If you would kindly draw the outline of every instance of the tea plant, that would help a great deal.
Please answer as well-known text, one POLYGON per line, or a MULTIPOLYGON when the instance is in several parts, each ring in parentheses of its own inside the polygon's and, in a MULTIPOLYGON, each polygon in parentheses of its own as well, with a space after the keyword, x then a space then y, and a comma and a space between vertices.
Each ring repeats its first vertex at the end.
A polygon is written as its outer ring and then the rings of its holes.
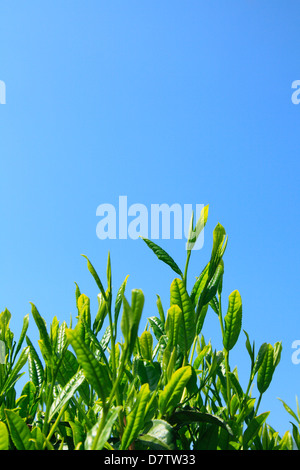
POLYGON ((31 313, 39 333, 38 345, 34 345, 27 335, 29 316, 25 317, 19 341, 15 342, 9 326, 11 316, 7 309, 0 316, 0 339, 5 345, 5 361, 0 366, 0 449, 37 450, 87 450, 116 449, 203 450, 292 449, 295 442, 299 449, 299 430, 293 424, 293 438, 289 431, 282 438, 267 423, 269 412, 259 412, 262 397, 268 388, 280 359, 282 346, 280 342, 273 344, 263 343, 257 352, 245 331, 245 345, 249 355, 249 381, 245 390, 239 380, 238 370, 230 364, 231 353, 241 335, 243 314, 242 298, 238 290, 233 290, 225 307, 222 295, 224 268, 223 258, 228 240, 224 227, 218 223, 213 232, 213 242, 210 260, 197 278, 189 293, 187 289, 187 275, 193 245, 207 221, 208 209, 206 205, 195 227, 192 216, 188 240, 186 263, 183 272, 169 254, 150 240, 142 239, 159 259, 168 265, 176 274, 170 286, 170 303, 167 309, 163 308, 160 296, 157 296, 157 315, 148 318, 143 331, 139 332, 144 303, 144 293, 138 289, 133 289, 129 301, 126 292, 127 276, 113 297, 111 262, 108 254, 105 288, 90 260, 86 256, 87 266, 99 289, 97 313, 92 317, 89 299, 76 284, 75 297, 77 312, 75 324, 63 322, 54 317, 49 328, 35 305, 31 303, 31 313), (203 333, 204 321, 209 310, 218 317, 223 345, 222 351, 215 351, 211 342, 206 342, 203 333), (24 385, 20 397, 16 397, 15 385, 26 362, 30 380, 24 385), (256 381, 258 397, 252 397, 252 388, 256 381))

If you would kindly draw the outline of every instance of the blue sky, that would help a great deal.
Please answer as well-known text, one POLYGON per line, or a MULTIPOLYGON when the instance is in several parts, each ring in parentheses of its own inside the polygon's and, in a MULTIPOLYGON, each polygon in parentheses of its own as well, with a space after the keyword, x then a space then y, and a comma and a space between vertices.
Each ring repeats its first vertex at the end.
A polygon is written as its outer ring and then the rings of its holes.
MULTIPOLYGON (((34 302, 49 326, 54 315, 68 322, 71 312, 75 317, 74 282, 96 303, 97 289, 80 254, 89 256, 104 281, 108 249, 111 253, 114 289, 118 288, 126 275, 130 275, 127 292, 136 287, 143 289, 146 299, 142 328, 147 317, 156 314, 156 294, 160 294, 167 310, 173 272, 158 261, 141 240, 98 240, 96 208, 105 202, 118 206, 118 196, 127 195, 129 205, 140 202, 150 210, 151 204, 210 204, 203 249, 193 253, 189 273, 189 288, 210 257, 213 228, 219 221, 225 228, 230 240, 225 254, 224 305, 230 292, 238 288, 243 300, 243 326, 258 349, 263 342, 283 341, 283 355, 272 384, 262 401, 261 411, 271 410, 269 422, 282 433, 290 428, 288 416, 277 397, 281 398, 295 409, 295 395, 300 396, 299 383, 300 367, 292 363, 292 342, 300 338, 300 325, 298 301, 299 160, 299 137, 300 106, 292 103, 292 81, 300 79, 299 60, 299 1, 280 2, 252 0, 212 1, 101 1, 54 0, 50 3, 30 1, 1 2, 0 59, 0 79, 6 83, 6 105, 0 105, 1 178, 0 193, 0 311, 7 307, 13 316, 11 325, 17 338, 24 315, 30 312, 30 301, 34 302)), ((242 334, 230 364, 238 366, 242 383, 248 383, 249 362, 242 334)), ((158 240, 183 269, 185 261, 185 240, 158 240)), ((218 350, 221 346, 217 317, 210 311, 203 333, 218 350)), ((28 334, 34 342, 38 336, 32 318, 28 334)))

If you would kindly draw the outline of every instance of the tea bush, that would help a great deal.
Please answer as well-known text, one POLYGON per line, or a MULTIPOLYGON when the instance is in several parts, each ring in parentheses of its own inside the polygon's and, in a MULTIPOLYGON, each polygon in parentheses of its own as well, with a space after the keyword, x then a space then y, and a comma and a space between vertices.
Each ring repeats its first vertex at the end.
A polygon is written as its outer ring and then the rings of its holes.
POLYGON ((99 289, 97 313, 92 317, 89 299, 76 284, 75 298, 77 313, 75 325, 60 322, 55 316, 49 328, 35 305, 31 303, 31 313, 39 333, 38 344, 33 344, 27 335, 29 316, 25 315, 20 338, 16 342, 9 326, 11 315, 7 309, 0 314, 0 339, 5 346, 5 358, 0 365, 0 449, 35 450, 99 450, 103 449, 174 450, 289 450, 300 447, 300 415, 298 406, 296 415, 284 402, 285 407, 295 420, 292 435, 288 430, 282 438, 267 422, 269 411, 259 412, 261 398, 268 388, 280 359, 282 347, 281 342, 262 344, 257 353, 246 331, 245 344, 249 357, 249 381, 245 391, 241 385, 237 368, 230 365, 230 354, 241 334, 243 314, 242 299, 239 291, 233 290, 224 309, 222 295, 224 268, 223 256, 226 249, 228 237, 223 226, 218 223, 213 232, 213 243, 210 260, 200 274, 189 293, 187 289, 187 273, 193 245, 207 221, 208 209, 206 205, 195 226, 192 216, 188 240, 186 264, 183 272, 168 253, 148 239, 142 239, 159 259, 168 265, 176 275, 170 286, 170 303, 166 311, 157 295, 157 316, 149 317, 143 332, 139 333, 145 295, 138 289, 132 290, 130 300, 126 293, 127 277, 113 297, 110 254, 108 254, 105 288, 90 260, 86 258, 87 266, 99 289), (202 331, 208 309, 218 316, 224 349, 215 351, 211 342, 206 342, 202 331), (29 379, 18 398, 15 386, 26 364, 28 368, 29 379), (251 390, 255 381, 259 397, 252 397, 251 390))

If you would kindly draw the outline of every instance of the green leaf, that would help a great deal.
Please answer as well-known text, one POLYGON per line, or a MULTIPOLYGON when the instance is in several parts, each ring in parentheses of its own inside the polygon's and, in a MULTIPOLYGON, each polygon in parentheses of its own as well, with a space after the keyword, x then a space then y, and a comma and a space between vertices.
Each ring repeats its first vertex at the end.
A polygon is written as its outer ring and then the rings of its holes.
POLYGON ((250 446, 254 439, 257 435, 261 427, 266 420, 269 414, 269 412, 265 412, 253 418, 248 425, 243 435, 243 449, 245 450, 250 446))
POLYGON ((273 361, 274 369, 275 369, 279 363, 281 358, 282 346, 282 342, 276 342, 274 345, 274 349, 273 347, 274 353, 273 361))
POLYGON ((124 294, 129 276, 128 274, 125 279, 121 285, 117 293, 116 297, 115 302, 114 319, 115 325, 117 324, 120 310, 123 298, 122 297, 124 294))
POLYGON ((157 450, 175 450, 175 435, 174 431, 172 427, 169 423, 164 420, 158 419, 154 419, 151 423, 149 428, 146 430, 145 434, 138 436, 138 440, 147 445, 150 449, 157 450))
MULTIPOLYGON (((78 361, 75 356, 70 350, 65 350, 64 354, 60 363, 60 366, 57 372, 57 382, 63 389, 78 371, 79 367, 78 361)), ((88 406, 90 402, 90 391, 88 383, 85 381, 79 386, 78 391, 81 397, 88 406)))
POLYGON ((231 386, 232 386, 235 391, 240 403, 241 403, 244 397, 244 394, 241 386, 239 381, 237 377, 233 372, 229 372, 228 374, 230 381, 231 386))
POLYGON ((40 389, 42 387, 44 376, 44 371, 43 366, 37 353, 33 345, 28 337, 26 337, 26 341, 29 347, 28 362, 29 377, 36 387, 40 389))
POLYGON ((78 298, 80 297, 81 293, 80 289, 77 283, 75 282, 76 287, 75 290, 75 295, 76 305, 78 308, 78 298))
POLYGON ((89 328, 91 328, 91 323, 90 304, 90 299, 85 294, 81 294, 78 299, 78 307, 79 315, 83 317, 84 322, 88 325, 89 328))
POLYGON ((74 446, 76 449, 77 445, 79 450, 83 450, 83 445, 86 438, 86 433, 84 425, 76 418, 75 417, 74 421, 69 421, 69 424, 72 430, 73 440, 74 446))
POLYGON ((186 290, 184 282, 181 279, 175 278, 171 284, 170 293, 170 305, 177 305, 181 310, 183 314, 183 339, 185 346, 185 352, 188 352, 193 342, 195 335, 196 330, 195 315, 192 303, 190 298, 186 290))
POLYGON ((209 205, 206 205, 201 211, 200 215, 196 224, 195 229, 193 227, 193 222, 194 214, 192 214, 192 215, 189 232, 188 236, 186 249, 189 251, 192 250, 201 232, 204 228, 207 222, 208 217, 209 205))
POLYGON ((9 434, 6 426, 4 422, 0 421, 0 450, 8 450, 9 448, 9 434))
POLYGON ((165 321, 165 317, 164 310, 163 308, 161 299, 159 295, 157 293, 157 300, 156 302, 160 318, 161 321, 164 325, 165 321))
POLYGON ((145 425, 144 421, 145 415, 146 410, 150 396, 149 384, 143 384, 139 392, 135 403, 133 408, 131 412, 127 418, 127 423, 122 437, 120 449, 123 450, 127 449, 130 445, 137 437, 145 425))
POLYGON ((159 260, 163 261, 163 262, 171 267, 173 271, 183 278, 183 274, 182 272, 176 263, 170 255, 164 250, 159 246, 147 238, 141 237, 144 241, 155 254, 159 260))
POLYGON ((201 351, 199 353, 195 360, 193 365, 194 369, 198 369, 202 363, 206 355, 208 355, 211 350, 211 345, 209 344, 207 345, 205 345, 201 351))
POLYGON ((183 314, 181 308, 177 305, 172 305, 169 309, 167 313, 167 318, 165 326, 165 330, 168 338, 167 348, 171 350, 178 345, 185 351, 186 344, 184 330, 183 318, 183 314))
POLYGON ((0 340, 4 341, 5 343, 6 337, 6 333, 7 333, 9 329, 9 325, 11 318, 11 313, 7 310, 9 309, 5 309, 4 311, 0 313, 0 340))
POLYGON ((202 292, 207 282, 208 276, 209 266, 209 262, 202 271, 199 277, 197 278, 190 295, 191 300, 195 306, 197 305, 200 295, 202 292))
POLYGON ((232 349, 236 343, 238 339, 241 330, 242 320, 242 301, 239 292, 236 290, 230 294, 229 299, 229 303, 227 313, 224 319, 225 321, 225 330, 224 334, 223 341, 224 348, 228 351, 232 349))
POLYGON ((153 316, 154 317, 149 317, 148 320, 152 329, 156 339, 159 341, 161 337, 165 335, 165 333, 164 324, 160 318, 153 316))
POLYGON ((107 280, 108 290, 110 294, 112 290, 112 280, 111 263, 110 252, 108 252, 107 266, 107 270, 106 272, 107 276, 107 280))
POLYGON ((207 313, 209 305, 209 304, 205 305, 204 305, 198 313, 197 318, 196 330, 196 334, 199 335, 202 329, 207 313))
POLYGON ((64 405, 72 398, 77 390, 83 382, 85 380, 85 376, 82 370, 80 370, 68 381, 64 388, 61 389, 59 393, 54 400, 51 405, 49 419, 52 419, 55 414, 59 412, 64 405))
POLYGON ((111 392, 112 384, 107 369, 105 365, 97 361, 92 353, 87 346, 77 334, 76 329, 74 330, 67 329, 66 332, 67 337, 76 354, 79 365, 82 367, 84 374, 87 380, 92 386, 95 390, 101 399, 104 407, 107 398, 111 392))
POLYGON ((105 291, 101 281, 94 267, 86 255, 82 255, 87 261, 87 265, 88 269, 92 275, 97 285, 105 300, 107 300, 106 292, 105 291))
POLYGON ((94 450, 102 450, 109 439, 111 435, 112 429, 115 422, 122 407, 118 406, 119 407, 112 407, 108 412, 107 417, 105 421, 105 424, 102 430, 95 446, 93 447, 95 438, 96 439, 100 423, 101 423, 101 416, 93 427, 87 434, 87 436, 84 445, 85 450, 90 450, 94 448, 94 450))
POLYGON ((229 434, 234 435, 231 429, 224 420, 217 416, 207 413, 191 410, 185 410, 183 411, 178 411, 174 413, 169 419, 170 424, 180 426, 188 425, 192 423, 205 423, 215 425, 225 429, 229 434))
POLYGON ((213 246, 209 266, 208 278, 211 279, 224 253, 227 245, 228 237, 226 237, 226 233, 224 228, 219 222, 213 232, 213 246))
POLYGON ((139 339, 140 343, 141 353, 143 358, 149 361, 152 361, 153 338, 149 331, 144 331, 139 339))
POLYGON ((30 440, 31 436, 29 429, 27 425, 23 419, 15 412, 11 410, 5 410, 5 412, 9 429, 12 440, 17 450, 34 450, 34 443, 30 440))
POLYGON ((108 312, 107 303, 105 299, 103 297, 101 293, 99 293, 97 297, 98 303, 98 310, 95 318, 93 324, 93 332, 96 334, 100 331, 103 325, 103 323, 108 312))
POLYGON ((293 428, 293 436, 295 443, 297 447, 297 450, 300 450, 300 435, 299 430, 295 424, 293 423, 291 423, 293 428))
MULTIPOLYGON (((226 233, 224 227, 218 223, 213 232, 213 246, 210 260, 197 281, 192 291, 193 304, 196 305, 196 318, 198 323, 200 315, 205 316, 202 312, 204 306, 212 300, 217 291, 221 292, 222 288, 222 280, 224 271, 224 267, 222 259, 224 253, 227 245, 228 237, 226 237, 226 233)), ((196 329, 198 333, 201 329, 204 318, 202 318, 200 326, 196 329)))
POLYGON ((263 343, 260 348, 257 355, 254 365, 252 374, 254 378, 254 376, 258 371, 262 363, 265 353, 268 348, 268 343, 263 343))
POLYGON ((52 359, 52 349, 49 335, 47 331, 46 324, 45 320, 42 318, 36 307, 33 303, 31 303, 32 309, 32 314, 39 331, 40 336, 40 340, 42 340, 43 344, 44 352, 45 356, 44 359, 51 364, 52 364, 53 360, 52 359))
POLYGON ((134 363, 136 371, 140 379, 142 384, 148 383, 150 391, 154 391, 156 388, 161 377, 161 368, 159 363, 140 359, 136 358, 134 363))
POLYGON ((300 426, 300 420, 298 416, 296 414, 283 400, 279 398, 280 401, 282 402, 285 409, 296 421, 300 426))
POLYGON ((263 358, 257 374, 257 386, 260 393, 264 393, 267 389, 271 383, 274 371, 274 351, 272 345, 268 344, 264 352, 263 358))
POLYGON ((213 299, 216 294, 221 283, 224 272, 224 263, 222 259, 221 259, 216 268, 212 276, 207 283, 203 292, 203 294, 201 297, 201 301, 202 305, 206 305, 207 304, 213 299))
POLYGON ((2 392, 5 391, 7 392, 13 386, 20 376, 19 377, 19 373, 27 362, 29 351, 29 347, 27 347, 23 349, 17 362, 13 368, 10 372, 5 382, 3 387, 2 392))
POLYGON ((14 355, 14 357, 15 359, 22 346, 29 324, 29 314, 26 314, 23 320, 23 324, 20 336, 19 337, 19 341, 18 341, 14 355))
POLYGON ((131 307, 129 304, 125 296, 123 296, 123 313, 121 321, 121 330, 123 334, 125 342, 124 349, 128 357, 132 354, 137 336, 139 324, 141 317, 144 304, 144 295, 142 291, 138 289, 133 289, 132 292, 131 303, 131 307))
POLYGON ((180 368, 173 373, 170 380, 164 389, 159 396, 159 402, 158 404, 160 412, 160 416, 163 416, 169 414, 179 405, 184 389, 186 386, 192 375, 192 371, 190 366, 186 366, 180 368))
POLYGON ((248 333, 244 330, 244 332, 246 336, 246 341, 245 345, 251 360, 251 366, 253 367, 255 362, 254 355, 254 341, 252 347, 251 345, 248 333))
POLYGON ((59 326, 57 334, 56 353, 60 356, 63 352, 67 344, 66 336, 65 331, 67 327, 67 325, 65 321, 59 326))
POLYGON ((293 440, 291 435, 289 431, 286 431, 279 443, 279 450, 293 450, 293 440))
POLYGON ((19 413, 22 418, 26 418, 29 419, 30 417, 30 412, 35 401, 36 389, 36 388, 33 382, 29 381, 24 386, 21 393, 21 397, 22 399, 20 403, 20 405, 18 401, 18 406, 20 409, 19 413))

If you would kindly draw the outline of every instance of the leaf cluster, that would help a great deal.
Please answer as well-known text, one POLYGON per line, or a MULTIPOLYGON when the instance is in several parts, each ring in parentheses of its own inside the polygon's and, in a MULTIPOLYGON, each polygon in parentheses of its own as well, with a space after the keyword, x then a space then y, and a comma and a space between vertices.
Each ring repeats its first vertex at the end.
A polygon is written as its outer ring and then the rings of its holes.
POLYGON ((192 216, 187 246, 186 264, 183 270, 166 251, 148 239, 143 240, 160 261, 168 265, 176 275, 170 285, 170 303, 165 309, 160 298, 157 294, 157 314, 149 317, 142 332, 141 325, 144 303, 144 293, 138 289, 133 289, 129 298, 126 292, 128 275, 114 295, 112 288, 112 275, 110 254, 107 259, 105 287, 90 260, 85 256, 88 268, 99 290, 97 313, 92 317, 89 297, 81 292, 77 283, 75 289, 76 319, 68 324, 54 317, 49 328, 35 305, 31 303, 31 313, 39 334, 37 345, 33 344, 28 335, 29 315, 25 316, 19 340, 15 341, 9 326, 11 315, 7 309, 0 314, 0 344, 5 346, 5 355, 0 364, 0 450, 100 450, 104 449, 173 450, 267 450, 300 448, 300 418, 283 402, 286 409, 294 418, 292 435, 289 431, 282 437, 266 423, 270 412, 259 412, 262 397, 269 387, 280 360, 282 346, 280 342, 262 344, 257 353, 245 330, 245 344, 249 357, 249 380, 245 388, 240 382, 237 368, 231 365, 231 352, 240 339, 243 319, 242 295, 236 290, 231 291, 224 311, 222 299, 224 268, 224 256, 228 240, 224 227, 218 223, 214 230, 211 257, 197 277, 191 290, 187 289, 188 267, 194 244, 207 223, 208 209, 206 205, 195 225, 192 216), (224 349, 217 352, 204 336, 204 325, 207 314, 218 315, 224 349), (27 364, 29 379, 17 398, 15 386, 27 364))

